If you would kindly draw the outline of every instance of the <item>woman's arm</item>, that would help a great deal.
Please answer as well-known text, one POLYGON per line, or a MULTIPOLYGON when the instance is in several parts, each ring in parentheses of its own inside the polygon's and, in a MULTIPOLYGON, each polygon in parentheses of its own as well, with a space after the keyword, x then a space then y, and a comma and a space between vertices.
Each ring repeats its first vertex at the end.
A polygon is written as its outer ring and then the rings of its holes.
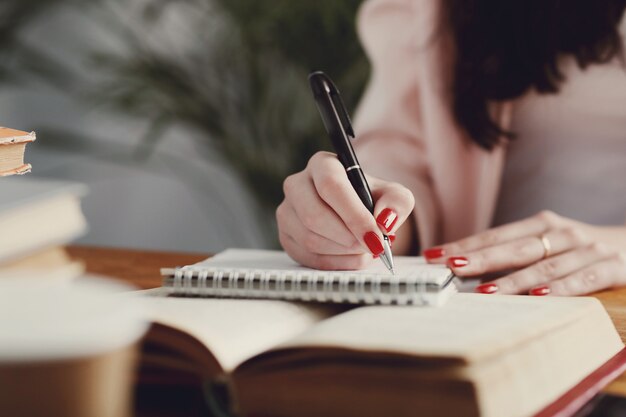
POLYGON ((417 255, 418 241, 423 245, 431 245, 437 240, 440 210, 437 205, 438 200, 430 176, 430 163, 423 137, 419 93, 419 60, 424 58, 415 46, 416 7, 414 1, 400 0, 369 0, 364 3, 359 12, 358 27, 360 38, 371 64, 371 76, 366 90, 357 110, 354 124, 356 137, 354 145, 361 164, 367 173, 385 180, 401 184, 409 189, 415 198, 415 209, 408 224, 399 230, 398 240, 394 243, 394 253, 417 255))
POLYGON ((438 223, 435 196, 429 177, 430 168, 424 144, 421 138, 421 129, 417 83, 418 74, 417 55, 412 41, 415 22, 412 0, 371 0, 364 3, 359 15, 359 30, 363 44, 372 65, 372 75, 355 120, 356 139, 354 145, 360 163, 366 173, 375 203, 374 218, 357 198, 347 179, 344 170, 335 155, 323 152, 316 154, 304 170, 287 178, 284 184, 285 198, 276 211, 280 242, 293 259, 305 265, 322 269, 359 269, 372 262, 372 255, 380 254, 382 233, 397 234, 393 246, 394 255, 417 254, 416 224, 423 244, 433 243, 438 223))

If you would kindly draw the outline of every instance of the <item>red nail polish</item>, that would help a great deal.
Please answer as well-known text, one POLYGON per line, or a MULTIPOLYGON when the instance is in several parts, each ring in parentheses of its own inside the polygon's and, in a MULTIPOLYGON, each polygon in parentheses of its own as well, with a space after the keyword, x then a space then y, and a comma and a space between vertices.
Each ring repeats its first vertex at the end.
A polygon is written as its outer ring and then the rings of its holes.
POLYGON ((364 236, 364 240, 371 253, 374 255, 380 255, 384 250, 383 244, 378 236, 375 232, 369 231, 364 236))
POLYGON ((475 292, 485 294, 492 294, 497 292, 498 290, 498 286, 494 283, 485 283, 480 285, 475 288, 475 292))
POLYGON ((388 237, 391 243, 392 243, 396 240, 396 236, 395 234, 392 234, 388 235, 388 237))
POLYGON ((431 259, 435 259, 443 257, 445 254, 445 250, 442 248, 431 248, 423 251, 423 256, 430 260, 431 259))
POLYGON ((376 218, 377 223, 381 226, 388 232, 392 230, 398 219, 397 213, 389 208, 385 208, 376 218))
POLYGON ((469 264, 469 260, 465 257, 450 257, 447 262, 447 266, 451 268, 458 268, 463 267, 469 264))
POLYGON ((544 296, 550 294, 551 290, 548 286, 542 286, 531 289, 529 292, 530 295, 537 296, 544 296))

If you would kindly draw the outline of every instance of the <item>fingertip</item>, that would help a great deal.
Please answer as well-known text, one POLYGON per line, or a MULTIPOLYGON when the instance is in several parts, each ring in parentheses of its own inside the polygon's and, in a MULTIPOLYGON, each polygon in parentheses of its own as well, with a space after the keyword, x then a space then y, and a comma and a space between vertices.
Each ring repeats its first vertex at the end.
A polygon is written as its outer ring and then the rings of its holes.
POLYGON ((395 222, 396 229, 402 224, 415 208, 414 197, 411 191, 400 184, 387 182, 383 182, 374 188, 372 192, 376 202, 374 213, 377 220, 382 216, 388 215, 392 211, 395 218, 391 217, 386 220, 389 222, 395 222))
POLYGON ((475 289, 475 292, 483 294, 492 294, 497 293, 499 289, 497 284, 493 282, 489 282, 477 286, 475 289))
POLYGON ((446 252, 444 248, 438 247, 433 247, 435 248, 430 248, 426 249, 423 251, 423 255, 426 259, 428 262, 438 260, 442 258, 446 255, 446 252))
POLYGON ((390 233, 394 228, 399 219, 398 215, 396 211, 390 208, 384 208, 376 217, 376 221, 378 225, 384 233, 390 233))
POLYGON ((461 269, 465 267, 470 263, 468 259, 466 257, 460 256, 454 256, 447 259, 446 264, 449 268, 457 270, 457 269, 461 269))
POLYGON ((546 285, 542 285, 542 286, 535 287, 531 289, 530 288, 529 295, 534 296, 545 296, 550 295, 552 291, 550 287, 546 285))

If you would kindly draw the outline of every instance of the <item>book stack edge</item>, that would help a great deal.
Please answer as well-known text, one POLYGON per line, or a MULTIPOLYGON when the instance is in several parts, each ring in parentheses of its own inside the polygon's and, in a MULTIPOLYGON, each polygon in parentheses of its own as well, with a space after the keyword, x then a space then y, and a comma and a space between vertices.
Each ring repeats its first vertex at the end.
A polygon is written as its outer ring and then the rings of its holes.
POLYGON ((15 279, 38 278, 67 280, 81 275, 84 271, 83 265, 71 259, 63 246, 86 232, 87 226, 80 204, 81 199, 86 193, 85 187, 80 184, 31 178, 23 178, 19 176, 31 172, 32 166, 24 161, 25 149, 28 143, 35 141, 36 137, 34 132, 29 133, 0 126, 0 231, 0 279, 15 279))

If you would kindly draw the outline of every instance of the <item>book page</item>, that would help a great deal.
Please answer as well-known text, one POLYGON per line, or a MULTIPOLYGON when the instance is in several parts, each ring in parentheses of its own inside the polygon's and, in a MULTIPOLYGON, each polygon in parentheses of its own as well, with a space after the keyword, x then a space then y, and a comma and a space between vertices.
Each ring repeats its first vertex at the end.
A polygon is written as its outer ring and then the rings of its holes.
MULTIPOLYGON (((533 338, 541 336, 553 329, 568 324, 593 311, 604 309, 597 299, 586 297, 569 298, 563 297, 539 297, 469 294, 454 294, 445 306, 438 308, 420 308, 400 306, 375 306, 358 308, 329 319, 315 326, 308 331, 285 344, 280 348, 338 347, 363 351, 390 352, 428 358, 456 358, 470 363, 492 357, 533 338)), ((610 318, 602 311, 609 326, 610 318)))
POLYGON ((137 292, 146 306, 153 321, 178 329, 191 335, 202 342, 213 354, 225 371, 229 372, 242 362, 251 357, 284 342, 309 328, 316 323, 346 309, 339 306, 308 305, 281 301, 193 298, 167 297, 165 291, 160 289, 137 292))

